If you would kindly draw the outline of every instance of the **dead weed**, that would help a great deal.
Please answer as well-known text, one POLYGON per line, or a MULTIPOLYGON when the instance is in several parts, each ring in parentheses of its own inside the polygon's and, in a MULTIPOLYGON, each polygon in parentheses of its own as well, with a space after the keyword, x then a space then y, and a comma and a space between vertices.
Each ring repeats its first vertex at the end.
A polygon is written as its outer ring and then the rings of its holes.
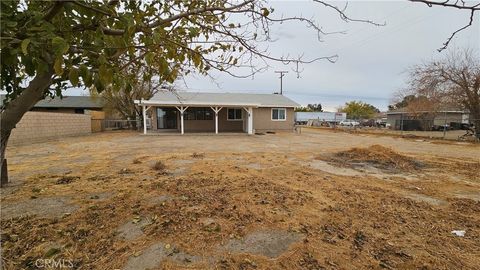
MULTIPOLYGON (((338 152, 326 159, 328 161, 345 165, 366 164, 370 165, 379 169, 388 170, 417 170, 423 167, 424 164, 410 157, 400 154, 389 148, 378 145, 373 145, 366 148, 359 148, 355 147, 345 151, 338 152)), ((325 159, 325 157, 317 157, 317 159, 325 159)))
POLYGON ((204 158, 205 154, 203 153, 199 153, 195 152, 190 156, 193 158, 197 158, 199 159, 204 158))
POLYGON ((56 184, 68 184, 74 181, 75 180, 79 179, 81 177, 75 176, 64 175, 64 176, 59 177, 56 182, 56 184))
POLYGON ((156 161, 152 167, 152 169, 153 169, 161 173, 164 173, 165 172, 167 167, 166 166, 164 162, 160 160, 156 161))

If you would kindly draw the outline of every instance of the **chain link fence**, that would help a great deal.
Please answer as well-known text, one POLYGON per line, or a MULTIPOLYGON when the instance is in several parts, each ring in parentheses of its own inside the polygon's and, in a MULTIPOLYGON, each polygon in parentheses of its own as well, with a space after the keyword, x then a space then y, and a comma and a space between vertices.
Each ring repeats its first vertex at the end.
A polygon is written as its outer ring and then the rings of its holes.
POLYGON ((354 131, 378 134, 387 134, 398 135, 404 137, 411 137, 432 138, 463 141, 480 141, 480 133, 475 133, 475 123, 480 126, 480 119, 471 119, 459 121, 452 121, 452 118, 445 117, 441 117, 417 119, 404 119, 400 117, 397 119, 390 119, 386 120, 370 119, 348 120, 340 122, 324 122, 316 120, 308 123, 304 126, 323 128, 341 129, 349 131, 354 131))
POLYGON ((480 133, 477 134, 475 128, 475 124, 480 125, 480 119, 470 119, 462 121, 454 121, 450 118, 438 117, 433 118, 421 119, 396 119, 391 128, 392 131, 397 131, 404 135, 408 134, 425 137, 467 141, 471 140, 474 141, 479 139, 480 133))
MULTIPOLYGON (((94 132, 98 132, 116 130, 141 130, 143 129, 143 125, 142 120, 133 120, 113 119, 92 119, 92 127, 96 127, 95 128, 94 132)), ((150 119, 147 119, 147 128, 151 128, 151 123, 150 119)))

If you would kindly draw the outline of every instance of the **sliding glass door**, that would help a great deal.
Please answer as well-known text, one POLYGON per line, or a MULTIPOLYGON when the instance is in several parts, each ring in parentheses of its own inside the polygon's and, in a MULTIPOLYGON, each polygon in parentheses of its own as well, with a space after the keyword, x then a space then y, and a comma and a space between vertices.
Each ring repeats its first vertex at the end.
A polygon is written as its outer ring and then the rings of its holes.
POLYGON ((177 129, 177 109, 175 108, 157 108, 157 128, 160 129, 177 129))

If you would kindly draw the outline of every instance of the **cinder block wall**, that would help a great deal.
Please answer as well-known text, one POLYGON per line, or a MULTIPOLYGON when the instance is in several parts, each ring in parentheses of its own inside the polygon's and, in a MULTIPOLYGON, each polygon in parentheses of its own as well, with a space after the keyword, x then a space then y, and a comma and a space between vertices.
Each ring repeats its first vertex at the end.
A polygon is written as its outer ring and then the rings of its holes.
POLYGON ((25 114, 21 120, 13 130, 8 144, 21 144, 25 143, 46 141, 50 139, 56 139, 68 136, 72 136, 90 134, 91 132, 91 116, 84 114, 57 113, 49 112, 38 112, 30 111, 25 114))

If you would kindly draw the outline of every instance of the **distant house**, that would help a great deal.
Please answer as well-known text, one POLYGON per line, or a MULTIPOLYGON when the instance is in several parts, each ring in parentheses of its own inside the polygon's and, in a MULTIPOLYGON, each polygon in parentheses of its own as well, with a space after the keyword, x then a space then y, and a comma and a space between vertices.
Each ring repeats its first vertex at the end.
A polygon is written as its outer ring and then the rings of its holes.
POLYGON ((57 112, 66 113, 70 113, 85 114, 87 110, 99 111, 103 110, 104 104, 102 98, 97 97, 93 98, 89 96, 64 96, 63 98, 57 97, 53 98, 47 98, 38 102, 32 109, 32 111, 57 112))
MULTIPOLYGON (((99 111, 103 110, 104 104, 103 99, 99 97, 94 98, 89 96, 65 96, 62 98, 58 97, 52 98, 47 98, 36 103, 30 111, 50 112, 65 113, 70 113, 85 114, 89 110, 95 111, 99 111)), ((5 97, 4 95, 1 95, 2 104, 5 97)))
MULTIPOLYGON (((300 105, 283 95, 275 94, 220 93, 169 92, 165 91, 157 94, 149 100, 136 100, 135 103, 143 108, 144 123, 147 122, 147 111, 152 119, 151 130, 156 132, 167 131, 175 131, 180 133, 189 132, 244 132, 250 134, 257 132, 276 131, 293 131, 295 120, 294 108, 300 105)), ((145 125, 143 133, 147 133, 147 126, 145 125)))
POLYGON ((437 112, 425 111, 410 112, 405 108, 395 110, 386 112, 387 118, 387 123, 390 124, 393 129, 402 130, 430 130, 435 127, 447 125, 449 126, 453 123, 458 123, 469 124, 469 112, 467 111, 456 108, 445 108, 438 111, 437 112))

